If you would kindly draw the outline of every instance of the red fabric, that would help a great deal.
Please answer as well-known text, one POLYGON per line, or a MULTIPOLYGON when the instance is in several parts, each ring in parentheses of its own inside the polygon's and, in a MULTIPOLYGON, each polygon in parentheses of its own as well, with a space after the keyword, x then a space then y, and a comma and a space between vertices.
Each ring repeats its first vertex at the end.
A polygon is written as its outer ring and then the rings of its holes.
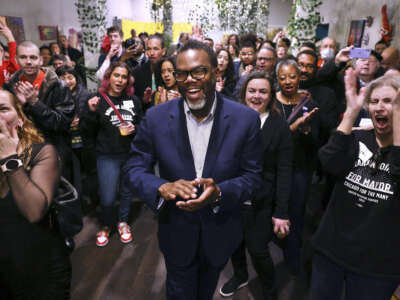
MULTIPOLYGON (((39 69, 39 73, 35 79, 32 83, 32 84, 34 87, 37 86, 39 90, 41 86, 45 78, 45 74, 44 71, 40 70, 39 69)), ((24 75, 22 75, 20 80, 25 82, 28 81, 24 75)))
POLYGON ((10 59, 8 60, 3 60, 2 64, 0 67, 0 87, 7 81, 8 81, 13 73, 20 69, 20 68, 15 59, 16 57, 16 51, 17 45, 15 41, 13 41, 8 43, 9 53, 10 59))
POLYGON ((110 49, 111 44, 110 43, 108 36, 107 34, 104 38, 101 48, 101 49, 104 53, 108 53, 110 49))

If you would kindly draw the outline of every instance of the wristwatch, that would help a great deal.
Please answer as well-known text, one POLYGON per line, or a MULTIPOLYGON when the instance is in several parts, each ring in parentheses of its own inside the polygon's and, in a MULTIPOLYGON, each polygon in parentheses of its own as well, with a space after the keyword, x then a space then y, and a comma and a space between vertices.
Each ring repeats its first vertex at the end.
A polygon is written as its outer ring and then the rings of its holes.
POLYGON ((6 161, 1 163, 1 169, 3 173, 5 173, 17 170, 19 168, 22 166, 23 166, 23 164, 21 160, 17 158, 11 158, 7 160, 6 161))

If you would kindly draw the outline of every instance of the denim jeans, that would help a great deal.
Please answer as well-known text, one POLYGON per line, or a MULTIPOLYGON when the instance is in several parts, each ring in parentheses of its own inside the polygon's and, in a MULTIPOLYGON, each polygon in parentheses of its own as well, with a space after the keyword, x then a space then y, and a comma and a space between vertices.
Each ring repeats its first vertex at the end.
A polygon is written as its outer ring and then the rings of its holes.
POLYGON ((367 300, 390 300, 399 282, 400 281, 373 277, 372 277, 359 274, 352 272, 338 265, 323 254, 317 253, 313 257, 312 280, 311 286, 312 296, 311 300, 337 300, 341 298, 343 288, 345 288, 345 300, 356 300, 360 299, 367 300))
POLYGON ((97 155, 97 167, 99 184, 101 208, 100 221, 102 225, 112 227, 114 220, 114 208, 118 193, 120 194, 120 203, 118 221, 121 222, 127 222, 129 216, 131 201, 133 196, 128 187, 123 182, 121 179, 122 174, 121 169, 128 157, 128 154, 111 154, 107 155, 97 155))

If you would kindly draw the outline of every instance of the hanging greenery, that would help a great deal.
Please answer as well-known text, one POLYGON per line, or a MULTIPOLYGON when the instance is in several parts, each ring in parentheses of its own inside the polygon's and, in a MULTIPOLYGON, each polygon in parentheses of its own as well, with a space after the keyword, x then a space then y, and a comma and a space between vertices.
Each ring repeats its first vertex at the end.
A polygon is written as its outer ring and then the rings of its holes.
POLYGON ((103 39, 106 32, 106 22, 107 4, 107 0, 76 0, 75 5, 77 10, 78 18, 81 26, 82 32, 82 38, 85 49, 91 53, 96 54, 99 52, 101 45, 103 39))
POLYGON ((289 22, 287 28, 287 32, 289 37, 292 41, 292 46, 295 50, 299 48, 303 42, 308 41, 315 41, 316 37, 316 26, 320 23, 321 19, 318 9, 322 2, 321 0, 294 0, 291 13, 289 22))
POLYGON ((216 6, 217 4, 219 14, 218 15, 221 29, 235 32, 239 34, 250 32, 254 32, 258 34, 266 34, 268 26, 270 4, 270 0, 215 0, 216 6))
POLYGON ((172 41, 172 33, 173 35, 172 28, 173 24, 172 17, 172 0, 153 0, 151 4, 151 15, 154 21, 157 22, 162 22, 164 30, 163 35, 164 33, 164 39, 167 47, 169 46, 172 41), (160 14, 162 13, 162 19, 160 15, 160 14))

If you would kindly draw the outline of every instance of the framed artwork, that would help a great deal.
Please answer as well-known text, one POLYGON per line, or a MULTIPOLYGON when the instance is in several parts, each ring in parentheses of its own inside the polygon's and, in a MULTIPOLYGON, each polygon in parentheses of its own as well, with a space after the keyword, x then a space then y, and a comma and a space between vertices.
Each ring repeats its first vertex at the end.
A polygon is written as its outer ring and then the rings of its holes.
POLYGON ((354 45, 354 47, 361 47, 362 39, 364 31, 366 20, 353 20, 352 22, 351 20, 349 35, 347 45, 348 46, 354 45))
POLYGON ((7 25, 10 29, 17 43, 17 44, 22 42, 25 41, 25 34, 24 29, 23 20, 21 17, 17 17, 7 16, 5 18, 7 25))
POLYGON ((41 40, 57 40, 58 30, 57 31, 57 26, 38 26, 39 30, 40 41, 41 40))

